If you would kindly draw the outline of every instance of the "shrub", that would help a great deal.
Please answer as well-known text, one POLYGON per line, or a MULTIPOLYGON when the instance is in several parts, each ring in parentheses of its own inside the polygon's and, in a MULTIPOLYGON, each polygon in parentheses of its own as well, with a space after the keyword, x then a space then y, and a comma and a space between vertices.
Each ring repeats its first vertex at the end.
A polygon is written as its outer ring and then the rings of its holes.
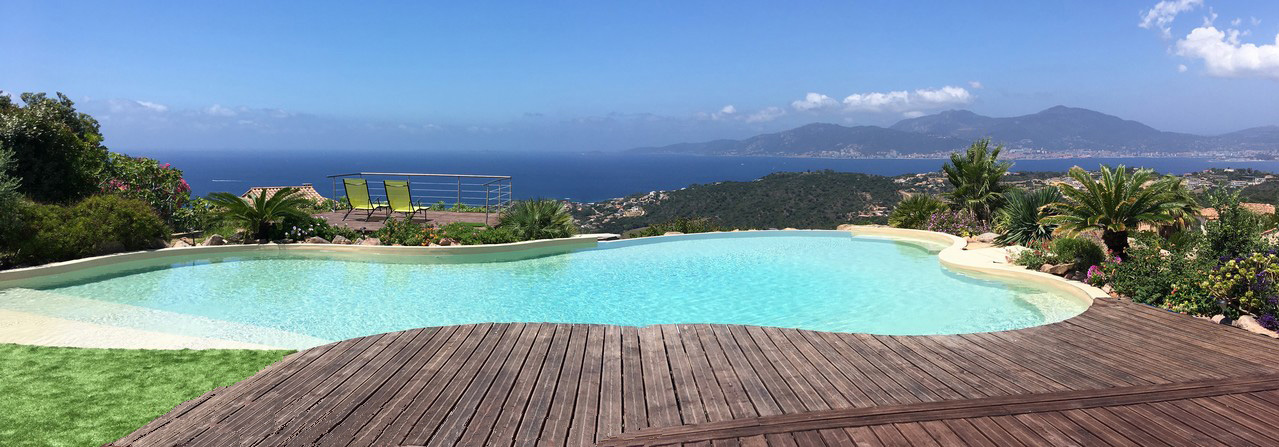
POLYGON ((172 222, 173 216, 189 199, 190 187, 183 178, 183 172, 166 163, 162 164, 155 160, 141 157, 132 157, 112 152, 108 158, 103 179, 99 186, 102 193, 110 193, 141 200, 151 206, 165 221, 172 222))
POLYGON ((1052 213, 1044 207, 1061 200, 1062 196, 1058 190, 1050 187, 1031 191, 1019 190, 1005 195, 1005 204, 996 214, 995 225, 998 232, 1002 233, 995 241, 1003 245, 1028 245, 1034 242, 1051 239, 1055 225, 1042 223, 1042 219, 1052 213))
POLYGON ((285 219, 280 227, 279 233, 271 235, 270 239, 290 239, 301 242, 311 237, 320 237, 331 242, 338 234, 352 241, 362 236, 360 232, 345 226, 334 226, 328 223, 325 219, 316 217, 307 217, 303 219, 294 217, 285 219))
POLYGON ((1206 222, 1204 226, 1206 249, 1211 257, 1222 259, 1229 259, 1243 256, 1261 249, 1261 233, 1263 232, 1264 222, 1262 217, 1242 207, 1240 203, 1239 191, 1216 190, 1209 194, 1209 201, 1218 213, 1218 220, 1206 222))
POLYGON ((888 222, 890 226, 901 228, 918 229, 923 229, 931 215, 948 209, 946 203, 933 196, 924 194, 916 194, 900 200, 888 217, 888 222))
POLYGON ((86 114, 77 112, 72 101, 60 92, 53 98, 48 98, 45 94, 25 93, 20 96, 24 106, 17 105, 7 96, 0 96, 0 144, 14 152, 16 164, 8 167, 8 173, 21 179, 20 190, 31 199, 39 202, 68 203, 85 198, 98 191, 100 176, 107 162, 108 152, 103 145, 98 122, 86 114))
POLYGON ((1172 244, 1152 233, 1141 233, 1136 236, 1137 243, 1130 248, 1124 258, 1110 258, 1101 264, 1099 273, 1094 273, 1091 283, 1096 284, 1109 283, 1115 291, 1131 298, 1135 301, 1198 315, 1212 315, 1214 307, 1204 284, 1208 272, 1214 268, 1215 260, 1201 255, 1202 241, 1192 239, 1180 244, 1172 244))
POLYGON ((966 210, 947 210, 932 214, 925 224, 923 229, 930 231, 942 232, 963 237, 967 237, 989 231, 988 224, 978 219, 974 213, 966 210))
POLYGON ((1051 241, 1051 251, 1057 262, 1066 263, 1073 263, 1077 269, 1085 269, 1103 262, 1105 255, 1104 249, 1091 240, 1079 237, 1061 237, 1051 241))
POLYGON ((1024 266, 1033 270, 1037 270, 1042 266, 1046 264, 1053 264, 1057 262, 1056 258, 1050 250, 1048 244, 1044 242, 1035 247, 1023 251, 1018 254, 1012 260, 1013 264, 1024 266))
POLYGON ((387 245, 425 246, 438 239, 434 226, 418 224, 406 219, 405 220, 390 218, 385 222, 383 227, 374 233, 374 237, 377 237, 382 244, 387 245))
POLYGON ((23 196, 18 192, 19 180, 8 174, 13 164, 13 152, 5 148, 0 143, 0 257, 2 257, 9 240, 18 236, 17 227, 20 222, 17 210, 23 196))
POLYGON ((206 231, 224 225, 221 209, 208 199, 197 197, 187 202, 185 206, 176 210, 173 215, 172 222, 175 231, 187 232, 192 231, 206 231))
POLYGON ((498 244, 519 242, 520 238, 509 228, 501 227, 486 228, 478 234, 480 243, 485 244, 498 244))
POLYGON ((1279 288, 1276 283, 1279 278, 1279 257, 1272 253, 1253 253, 1247 256, 1228 260, 1213 270, 1203 284, 1222 311, 1227 317, 1236 318, 1243 314, 1250 314, 1262 317, 1273 324, 1279 305, 1279 288))
POLYGON ((659 236, 671 232, 676 232, 688 234, 721 231, 725 229, 714 224, 712 220, 708 218, 689 218, 682 217, 663 223, 651 225, 647 227, 630 233, 627 237, 640 237, 659 236))
POLYGON ((112 195, 99 195, 84 200, 72 206, 35 204, 28 202, 19 207, 25 237, 13 244, 15 260, 20 263, 35 264, 60 261, 115 252, 136 250, 155 247, 157 241, 167 237, 168 228, 150 206, 139 200, 112 195))
POLYGON ((535 199, 516 202, 500 214, 498 226, 508 229, 520 240, 548 239, 569 237, 577 232, 573 219, 566 206, 561 202, 551 199, 535 199))

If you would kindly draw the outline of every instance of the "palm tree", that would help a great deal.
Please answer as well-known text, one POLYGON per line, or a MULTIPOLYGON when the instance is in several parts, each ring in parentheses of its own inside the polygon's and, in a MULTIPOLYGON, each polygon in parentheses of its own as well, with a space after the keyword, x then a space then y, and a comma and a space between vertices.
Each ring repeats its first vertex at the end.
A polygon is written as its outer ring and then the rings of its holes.
POLYGON ((1059 231, 1070 233, 1091 229, 1101 229, 1103 241, 1112 254, 1122 258, 1128 247, 1128 233, 1143 223, 1159 225, 1173 223, 1194 205, 1180 187, 1180 180, 1174 177, 1154 178, 1153 170, 1141 169, 1129 171, 1122 165, 1113 170, 1103 165, 1100 169, 1099 180, 1083 169, 1077 166, 1070 169, 1069 176, 1081 184, 1080 188, 1065 183, 1057 185, 1065 200, 1048 205, 1046 209, 1056 214, 1042 218, 1041 223, 1059 226, 1059 231))
POLYGON ((933 214, 947 209, 946 203, 928 194, 915 194, 900 200, 888 217, 888 222, 890 226, 901 228, 922 229, 924 225, 933 214))
POLYGON ((996 213, 996 228, 1001 234, 995 242, 1005 245, 1028 245, 1032 242, 1050 239, 1057 226, 1041 222, 1043 218, 1051 215, 1051 211, 1046 206, 1061 200, 1062 196, 1057 188, 1048 187, 1032 191, 1018 190, 1006 194, 1005 205, 996 213))
POLYGON ((534 199, 514 203, 500 215, 498 227, 509 229, 521 240, 547 239, 568 237, 575 234, 577 230, 573 222, 573 218, 564 204, 556 200, 550 199, 534 199))
POLYGON ((1003 194, 1006 187, 1001 181, 1013 163, 996 161, 1003 147, 998 145, 991 150, 989 138, 974 142, 964 153, 952 153, 949 162, 943 166, 943 172, 954 189, 945 195, 951 202, 962 209, 970 210, 980 219, 988 221, 994 212, 1003 202, 1003 194))
POLYGON ((271 226, 289 217, 303 219, 311 217, 305 210, 310 204, 309 200, 299 195, 297 188, 283 188, 268 197, 265 191, 248 200, 239 197, 229 193, 222 192, 210 194, 208 200, 223 210, 224 218, 234 223, 241 225, 256 238, 263 238, 269 234, 271 226))

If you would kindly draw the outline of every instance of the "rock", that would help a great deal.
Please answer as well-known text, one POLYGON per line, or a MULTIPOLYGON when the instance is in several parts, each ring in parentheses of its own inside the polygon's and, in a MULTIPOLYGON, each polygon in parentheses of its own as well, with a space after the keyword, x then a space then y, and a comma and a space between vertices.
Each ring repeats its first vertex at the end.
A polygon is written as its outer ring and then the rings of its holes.
POLYGON ((676 231, 669 231, 665 233, 664 232, 663 236, 678 235, 684 234, 684 233, 676 231))
POLYGON ((338 244, 349 245, 353 243, 351 240, 341 235, 336 235, 331 242, 334 244, 338 244))
POLYGON ((217 246, 226 245, 226 240, 222 236, 217 234, 213 234, 207 238, 201 245, 204 246, 217 246))
POLYGON ((1074 269, 1074 263, 1066 263, 1064 264, 1059 264, 1055 265, 1051 264, 1044 264, 1040 269, 1041 272, 1047 273, 1059 276, 1063 276, 1070 272, 1074 269))
POLYGON ((836 227, 836 230, 841 231, 849 231, 854 230, 857 226, 853 224, 841 224, 836 227))
POLYGON ((168 241, 163 238, 155 238, 150 241, 148 245, 148 249, 160 249, 168 247, 168 241))
POLYGON ((322 237, 317 236, 313 236, 308 238, 303 242, 310 244, 327 244, 330 242, 322 237))
POLYGON ((445 246, 460 245, 457 240, 449 238, 441 238, 438 243, 439 246, 445 246))
POLYGON ((381 244, 379 239, 375 237, 370 237, 359 240, 358 245, 375 246, 381 244))
POLYGON ((1245 315, 1237 319, 1234 323, 1235 326, 1248 331, 1259 334, 1268 336, 1274 338, 1279 338, 1279 334, 1260 325, 1253 316, 1245 315))
POLYGON ((175 248, 190 247, 194 245, 190 243, 188 238, 181 238, 171 242, 169 245, 170 248, 175 248))
POLYGON ((1102 291, 1107 294, 1111 294, 1114 293, 1113 288, 1110 284, 1104 284, 1101 288, 1102 291))
POLYGON ((1218 314, 1211 317, 1211 321, 1215 323, 1222 324, 1230 324, 1232 320, 1228 320, 1223 314, 1218 314))
POLYGON ((797 228, 789 227, 785 228, 782 230, 797 230, 797 228))
POLYGON ((973 237, 974 241, 987 244, 994 244, 995 240, 999 235, 995 233, 991 232, 986 232, 973 237))
POLYGON ((245 241, 245 231, 237 231, 226 240, 233 243, 239 243, 245 241))

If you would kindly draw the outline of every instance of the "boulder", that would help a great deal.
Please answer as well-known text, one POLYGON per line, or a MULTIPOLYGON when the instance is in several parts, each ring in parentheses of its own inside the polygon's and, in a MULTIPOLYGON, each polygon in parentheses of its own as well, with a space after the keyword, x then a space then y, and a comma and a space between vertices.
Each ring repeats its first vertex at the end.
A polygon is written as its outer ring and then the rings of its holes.
POLYGON ((1066 263, 1064 264, 1059 264, 1055 265, 1051 264, 1044 264, 1040 269, 1041 272, 1047 273, 1059 276, 1063 276, 1070 272, 1074 269, 1074 263, 1066 263))
POLYGON ((222 236, 217 234, 212 234, 200 245, 205 246, 217 246, 226 245, 227 241, 222 236))
POLYGON ((972 239, 976 242, 988 244, 994 244, 995 240, 999 235, 995 233, 991 232, 986 232, 973 237, 972 239))
POLYGON ((341 235, 336 235, 331 242, 334 244, 338 244, 349 245, 353 243, 351 240, 341 235))
POLYGON ((841 231, 850 231, 856 228, 857 226, 853 224, 841 224, 836 227, 836 230, 841 231))
POLYGON ((1279 334, 1266 328, 1259 324, 1253 316, 1245 315, 1237 319, 1234 323, 1235 326, 1248 331, 1259 334, 1268 336, 1274 338, 1279 338, 1279 334))
POLYGON ((321 237, 317 236, 313 236, 308 238, 303 242, 310 244, 328 244, 329 241, 321 237))
POLYGON ((441 246, 445 246, 460 245, 458 241, 454 239, 450 238, 441 238, 437 244, 441 246))
POLYGON ((1227 319, 1227 317, 1221 314, 1212 316, 1211 319, 1214 323, 1223 324, 1229 324, 1233 321, 1227 319))
POLYGON ((169 245, 170 248, 176 248, 189 247, 193 246, 189 238, 180 238, 171 242, 169 245))
POLYGON ((684 233, 676 231, 669 231, 665 233, 664 232, 663 236, 678 235, 684 234, 684 233))
POLYGON ((1110 284, 1104 284, 1101 288, 1102 291, 1107 294, 1111 294, 1114 293, 1113 288, 1110 284))
POLYGON ((237 243, 244 242, 246 239, 244 231, 237 231, 227 238, 228 242, 237 243))
POLYGON ((375 237, 370 237, 362 239, 358 242, 358 245, 373 246, 380 245, 380 240, 375 237))

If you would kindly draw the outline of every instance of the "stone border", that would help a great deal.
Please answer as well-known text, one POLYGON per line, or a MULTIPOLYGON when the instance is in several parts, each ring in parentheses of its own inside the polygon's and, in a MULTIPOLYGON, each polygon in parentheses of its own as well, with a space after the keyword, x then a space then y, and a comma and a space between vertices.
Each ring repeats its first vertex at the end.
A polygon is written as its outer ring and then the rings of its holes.
POLYGON ((848 225, 840 227, 856 236, 872 236, 911 241, 922 241, 938 244, 944 247, 938 254, 941 264, 952 269, 980 276, 1009 279, 1026 282, 1056 290, 1083 301, 1090 306, 1095 299, 1110 297, 1098 288, 1079 281, 1075 281, 1009 264, 996 264, 965 249, 968 242, 963 238, 945 233, 879 226, 848 225))
POLYGON ((580 235, 568 238, 527 241, 504 244, 469 245, 425 247, 403 246, 374 246, 331 244, 253 244, 170 248, 113 254, 10 270, 0 271, 0 289, 25 286, 32 281, 38 281, 56 275, 66 275, 84 272, 93 269, 106 270, 113 267, 126 268, 204 259, 214 256, 234 256, 238 254, 260 254, 283 253, 341 258, 348 255, 352 259, 369 259, 366 255, 387 256, 398 260, 425 263, 487 262, 525 259, 569 252, 596 247, 601 235, 580 235))

